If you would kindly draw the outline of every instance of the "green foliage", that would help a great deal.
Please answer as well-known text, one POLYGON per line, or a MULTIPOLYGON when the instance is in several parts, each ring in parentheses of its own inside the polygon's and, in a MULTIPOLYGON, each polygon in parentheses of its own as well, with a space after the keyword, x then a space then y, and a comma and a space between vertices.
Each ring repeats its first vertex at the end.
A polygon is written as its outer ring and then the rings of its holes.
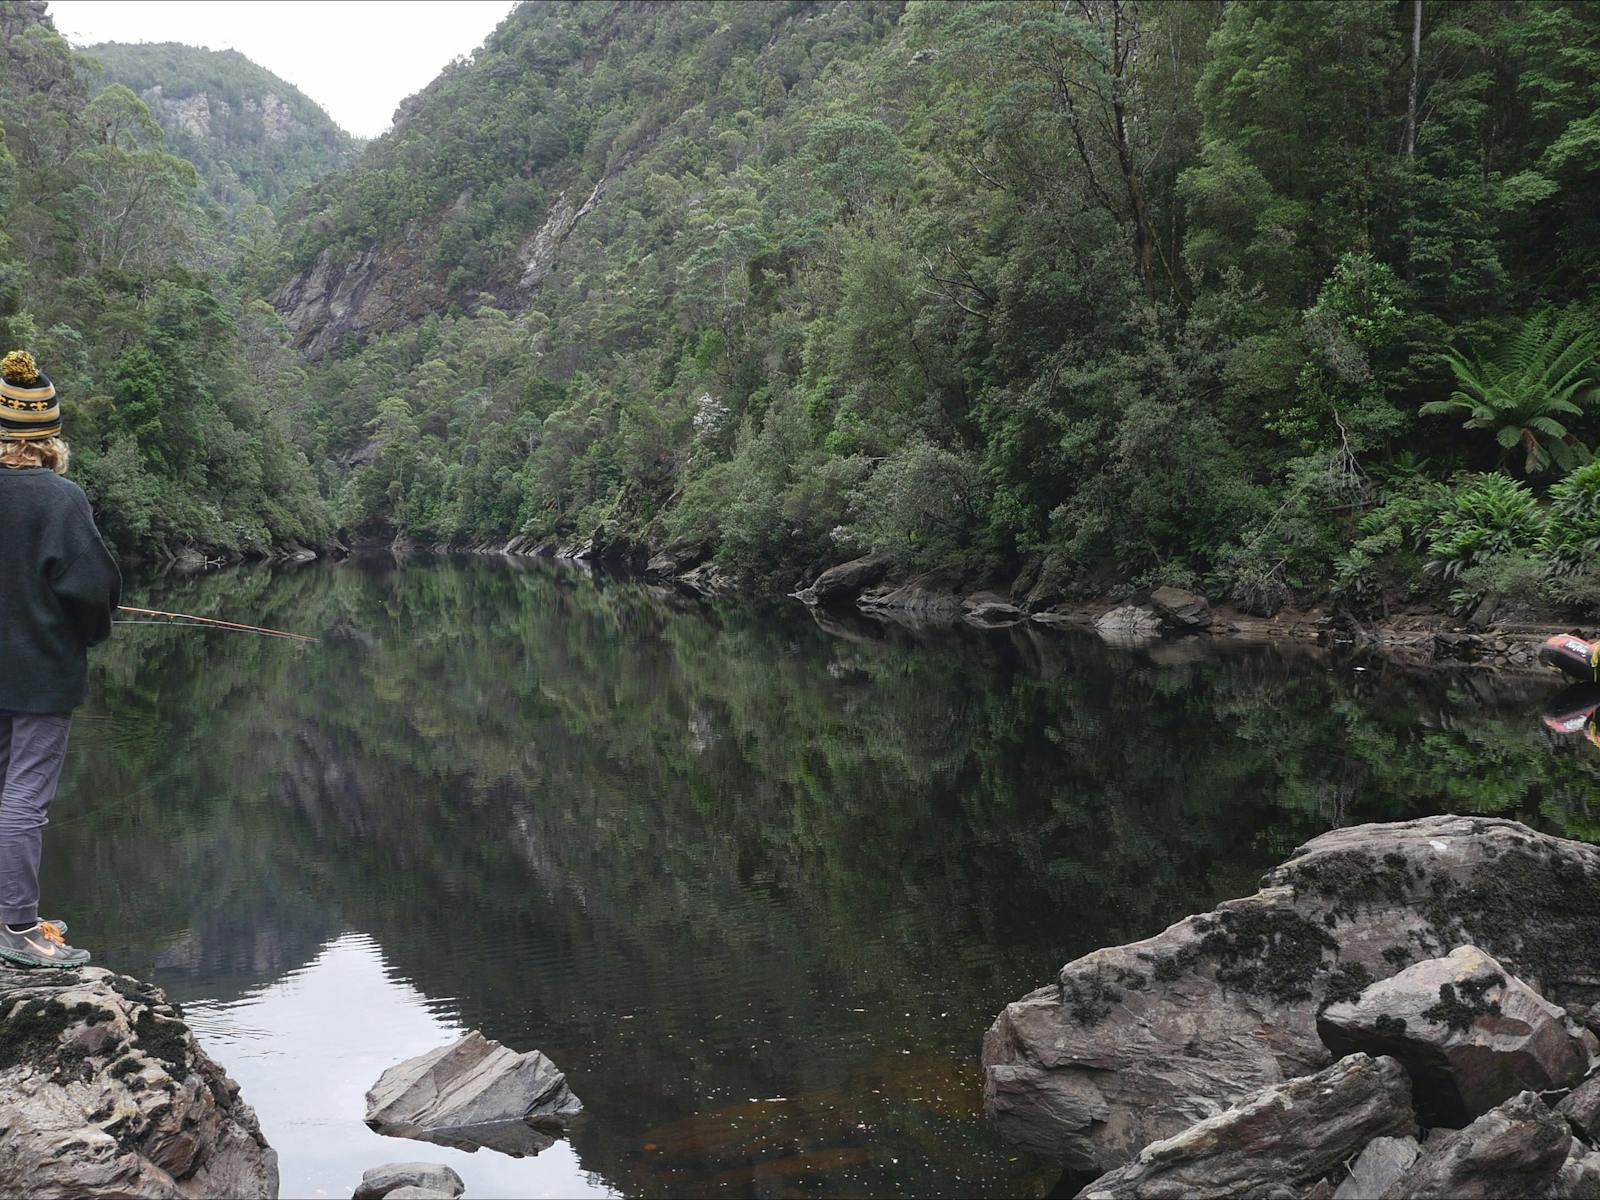
POLYGON ((1567 577, 1600 569, 1600 461, 1593 461, 1578 468, 1551 487, 1547 524, 1539 543, 1539 551, 1554 574, 1567 577))
POLYGON ((143 100, 119 82, 94 90, 98 64, 72 52, 31 4, 0 6, 0 118, 7 134, 0 157, 0 200, 7 235, 0 239, 0 334, 7 344, 32 347, 60 391, 75 473, 97 506, 102 529, 124 555, 160 555, 191 545, 210 551, 260 554, 292 541, 316 542, 331 536, 333 526, 302 452, 291 441, 288 409, 303 378, 281 323, 266 305, 246 300, 214 267, 232 254, 197 202, 195 164, 171 152, 160 126, 143 100))
POLYGON ((1492 354, 1473 361, 1454 350, 1443 352, 1458 385, 1448 401, 1433 401, 1420 407, 1423 415, 1463 412, 1469 416, 1463 428, 1491 430, 1507 458, 1520 453, 1524 472, 1530 476, 1554 465, 1567 469, 1588 460, 1590 452, 1573 431, 1569 419, 1583 415, 1582 403, 1595 393, 1600 360, 1600 328, 1588 312, 1575 306, 1561 312, 1542 311, 1532 314, 1492 354))
POLYGON ((1538 575, 1531 553, 1539 544, 1546 528, 1546 515, 1526 485, 1499 472, 1459 478, 1437 496, 1435 509, 1426 530, 1428 558, 1427 569, 1454 583, 1462 584, 1457 599, 1491 590, 1504 594, 1518 581, 1538 575))

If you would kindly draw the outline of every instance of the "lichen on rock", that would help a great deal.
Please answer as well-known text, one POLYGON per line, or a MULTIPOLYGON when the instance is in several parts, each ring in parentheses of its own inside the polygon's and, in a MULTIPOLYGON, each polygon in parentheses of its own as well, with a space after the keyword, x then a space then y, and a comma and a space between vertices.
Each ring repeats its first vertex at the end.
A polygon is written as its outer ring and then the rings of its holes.
POLYGON ((159 989, 100 968, 55 972, 0 968, 0 1194, 17 1197, 149 1197, 158 1200, 225 1195, 260 1200, 278 1195, 277 1156, 267 1145, 252 1109, 240 1099, 237 1085, 198 1047, 179 1010, 159 989))

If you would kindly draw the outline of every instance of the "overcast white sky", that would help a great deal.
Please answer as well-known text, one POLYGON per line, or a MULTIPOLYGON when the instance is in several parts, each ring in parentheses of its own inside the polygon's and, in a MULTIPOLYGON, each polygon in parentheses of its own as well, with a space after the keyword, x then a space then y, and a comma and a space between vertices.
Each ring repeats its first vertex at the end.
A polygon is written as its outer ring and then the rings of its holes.
POLYGON ((515 4, 512 0, 138 0, 51 0, 49 11, 59 32, 77 47, 105 41, 179 42, 215 49, 234 49, 296 86, 324 107, 342 127, 362 137, 374 137, 386 130, 399 101, 425 87, 451 59, 473 52, 515 4))

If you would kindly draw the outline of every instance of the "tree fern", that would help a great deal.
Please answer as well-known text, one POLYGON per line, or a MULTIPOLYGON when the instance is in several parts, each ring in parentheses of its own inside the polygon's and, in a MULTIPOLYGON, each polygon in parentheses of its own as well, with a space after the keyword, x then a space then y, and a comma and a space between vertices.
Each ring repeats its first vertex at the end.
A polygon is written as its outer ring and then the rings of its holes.
POLYGON ((1547 310, 1527 316, 1519 330, 1490 357, 1471 360, 1452 350, 1444 354, 1458 385, 1448 400, 1430 402, 1419 409, 1422 415, 1466 413, 1465 428, 1491 430, 1508 461, 1520 451, 1524 473, 1531 475, 1555 465, 1567 470, 1588 461, 1591 455, 1564 419, 1581 415, 1583 403, 1594 394, 1597 366, 1600 362, 1600 330, 1586 311, 1575 307, 1558 313, 1547 310))

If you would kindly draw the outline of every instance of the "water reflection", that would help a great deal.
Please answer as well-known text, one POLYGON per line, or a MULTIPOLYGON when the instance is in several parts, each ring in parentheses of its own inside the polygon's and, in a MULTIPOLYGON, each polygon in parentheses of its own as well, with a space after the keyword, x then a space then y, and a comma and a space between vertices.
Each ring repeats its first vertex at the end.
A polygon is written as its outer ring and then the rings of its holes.
POLYGON ((439 1146, 411 1147, 371 1132, 361 1122, 365 1092, 383 1071, 396 1062, 453 1041, 466 1031, 440 1013, 449 1003, 432 1002, 388 972, 376 942, 355 933, 331 941, 312 960, 268 986, 231 1002, 204 1001, 190 1004, 185 1012, 197 1034, 237 1079, 280 1153, 283 1196, 348 1197, 367 1167, 407 1158, 443 1162, 457 1171, 474 1197, 582 1197, 618 1194, 582 1168, 569 1144, 559 1143, 535 1160, 517 1160, 489 1153, 472 1154, 439 1146))
MULTIPOLYGON (((977 1039, 999 1007, 1092 947, 1147 935, 1189 912, 1252 889, 1260 872, 1330 825, 1447 810, 1506 813, 1579 836, 1594 831, 1600 763, 1528 720, 1550 690, 1544 680, 1335 670, 1322 657, 1257 649, 1128 654, 1060 631, 948 632, 933 642, 864 622, 825 631, 795 608, 699 607, 647 588, 504 563, 383 560, 287 571, 238 571, 134 589, 133 603, 328 633, 318 648, 187 630, 125 629, 95 662, 95 698, 80 724, 45 864, 51 901, 103 960, 159 981, 194 1011, 236 1023, 204 1027, 254 1102, 298 1189, 348 1195, 356 1166, 433 1155, 434 1147, 370 1140, 359 1095, 387 1065, 474 1026, 518 1049, 540 1047, 565 1069, 589 1113, 564 1147, 500 1170, 558 1171, 569 1193, 588 1171, 626 1195, 1041 1194, 1053 1176, 1002 1146, 978 1116, 977 1039), (349 1079, 312 1110, 292 1098, 326 1072, 349 1079), (345 1013, 337 1038, 305 1033, 325 1004, 345 1013)), ((458 1168, 476 1196, 489 1154, 458 1168)))

